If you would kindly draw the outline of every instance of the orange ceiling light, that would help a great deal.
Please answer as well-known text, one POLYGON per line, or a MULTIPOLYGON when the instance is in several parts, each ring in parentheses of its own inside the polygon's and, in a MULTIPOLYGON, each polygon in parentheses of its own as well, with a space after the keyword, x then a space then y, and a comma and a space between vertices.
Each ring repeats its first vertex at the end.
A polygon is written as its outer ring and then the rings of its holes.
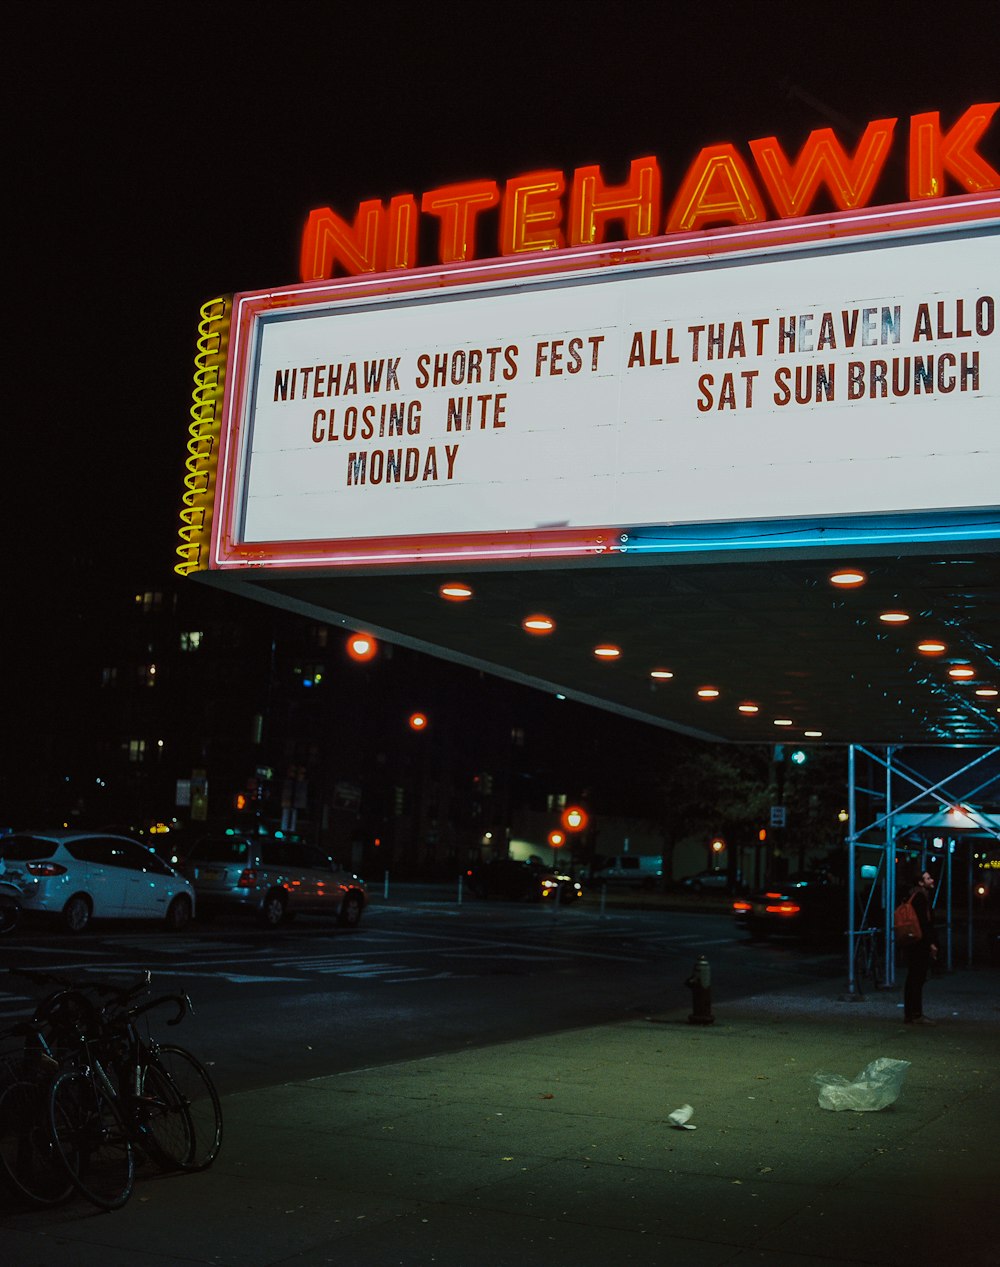
POLYGON ((854 588, 865 584, 868 578, 866 573, 856 568, 844 567, 838 569, 829 575, 828 579, 830 583, 840 588, 854 588))
POLYGON ((697 697, 705 699, 712 699, 716 698, 720 695, 720 691, 716 688, 708 686, 697 689, 697 697))
POLYGON ((440 585, 438 593, 440 597, 449 601, 460 602, 470 599, 474 594, 471 587, 465 583, 454 581, 440 585))
POLYGON ((664 669, 655 669, 650 672, 650 678, 657 680, 668 680, 672 679, 674 675, 671 671, 664 669))
POLYGON ((415 712, 408 718, 408 725, 415 731, 421 731, 427 728, 428 724, 428 719, 426 715, 421 712, 415 712))
POLYGON ((880 613, 879 620, 888 624, 902 624, 907 623, 910 619, 910 614, 897 610, 893 610, 880 613))
POLYGON ((525 617, 522 621, 522 627, 527 633, 538 636, 552 633, 556 626, 554 620, 542 614, 536 614, 525 617))
POLYGON ((358 662, 370 661, 376 654, 378 649, 378 644, 375 638, 369 634, 354 633, 347 640, 346 646, 348 654, 352 659, 358 662))
POLYGON ((970 680, 976 676, 976 670, 971 666, 966 664, 964 665, 956 665, 948 670, 949 676, 957 680, 970 680))
POLYGON ((917 651, 924 655, 935 656, 943 654, 947 649, 946 644, 936 639, 927 639, 917 644, 917 651))
POLYGON ((612 661, 618 659, 622 655, 621 648, 613 644, 602 644, 594 647, 593 653, 596 658, 607 661, 612 661))
POLYGON ((738 705, 738 711, 747 715, 753 715, 759 713, 759 706, 750 702, 745 702, 738 705))

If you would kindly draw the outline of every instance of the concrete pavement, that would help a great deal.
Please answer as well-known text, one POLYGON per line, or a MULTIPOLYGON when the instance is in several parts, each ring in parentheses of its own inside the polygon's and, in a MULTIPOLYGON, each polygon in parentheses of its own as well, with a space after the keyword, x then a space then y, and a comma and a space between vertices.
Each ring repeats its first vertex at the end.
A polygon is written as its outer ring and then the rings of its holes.
POLYGON ((981 968, 932 979, 924 1002, 937 1027, 903 1026, 899 991, 845 1003, 832 988, 755 996, 716 1006, 714 1026, 688 1025, 689 1000, 672 995, 664 1012, 616 1023, 225 1096, 226 1137, 215 1167, 200 1176, 160 1176, 142 1169, 130 1204, 106 1215, 76 1203, 54 1211, 27 1211, 6 1203, 0 1217, 2 1259, 12 1267, 181 1267, 191 1264, 306 1267, 335 1263, 361 1267, 499 1267, 766 1264, 770 1267, 835 1267, 849 1265, 996 1267, 1000 1260, 996 1191, 1000 1170, 1000 972, 981 968), (812 1074, 820 1069, 852 1077, 878 1055, 912 1062, 898 1103, 876 1114, 820 1110, 812 1074), (692 1131, 671 1127, 667 1116, 683 1104, 693 1105, 692 1131))

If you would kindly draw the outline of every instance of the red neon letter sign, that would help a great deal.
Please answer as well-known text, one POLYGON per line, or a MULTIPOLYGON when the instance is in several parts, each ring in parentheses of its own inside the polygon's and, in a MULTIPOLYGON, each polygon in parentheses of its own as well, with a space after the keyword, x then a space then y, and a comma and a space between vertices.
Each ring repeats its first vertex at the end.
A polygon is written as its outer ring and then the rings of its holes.
POLYGON ((351 275, 390 269, 411 268, 416 262, 416 205, 412 194, 403 194, 391 199, 387 213, 380 200, 368 200, 360 204, 352 227, 328 207, 311 210, 304 230, 300 258, 300 278, 307 281, 332 277, 337 263, 351 275))
POLYGON ((501 211, 500 254, 508 255, 539 250, 559 249, 565 245, 561 224, 563 212, 561 197, 565 187, 565 181, 562 171, 547 170, 518 176, 507 182, 501 211))
POLYGON ((812 131, 796 161, 789 162, 775 136, 749 142, 761 177, 780 216, 791 217, 805 214, 821 183, 825 183, 837 207, 841 210, 853 209, 866 203, 883 168, 890 146, 896 119, 873 120, 866 129, 853 158, 849 158, 831 128, 812 131))
POLYGON ((496 181, 472 181, 439 188, 423 194, 421 209, 426 213, 441 217, 439 259, 442 264, 468 260, 475 257, 475 225, 479 213, 498 204, 500 196, 496 181))
POLYGON ((673 204, 666 227, 667 232, 686 231, 720 223, 748 224, 766 220, 764 204, 745 161, 731 144, 720 144, 702 149, 687 173, 673 204))
POLYGON ((976 152, 975 146, 989 125, 1000 102, 972 105, 946 134, 941 132, 939 112, 928 112, 911 117, 909 156, 909 198, 918 200, 941 196, 944 192, 945 172, 949 173, 971 193, 1000 188, 1000 174, 976 152))
POLYGON ((661 173, 655 156, 632 160, 628 179, 623 185, 609 186, 604 183, 599 166, 580 167, 575 170, 570 198, 568 237, 571 246, 605 241, 606 224, 614 219, 624 222, 626 239, 644 238, 658 232, 660 223, 661 173))

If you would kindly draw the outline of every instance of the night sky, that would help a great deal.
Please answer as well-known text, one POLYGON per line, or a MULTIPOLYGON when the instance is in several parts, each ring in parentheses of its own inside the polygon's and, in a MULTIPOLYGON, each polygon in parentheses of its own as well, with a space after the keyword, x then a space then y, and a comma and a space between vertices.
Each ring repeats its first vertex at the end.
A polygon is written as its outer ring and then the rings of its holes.
POLYGON ((870 119, 939 109, 945 121, 1000 94, 1000 11, 995 3, 859 5, 620 3, 466 5, 298 3, 276 4, 9 4, 4 11, 9 121, 13 133, 5 184, 15 226, 7 231, 8 306, 15 347, 5 377, 13 395, 4 422, 9 575, 6 610, 21 629, 60 618, 62 596, 81 585, 96 596, 110 580, 137 587, 172 563, 199 305, 216 294, 296 281, 300 233, 309 208, 325 204, 351 217, 359 201, 479 177, 499 180, 537 168, 601 164, 608 179, 623 179, 629 159, 656 153, 663 169, 665 203, 702 145, 775 134, 793 154, 812 128, 832 125, 850 147, 870 119))

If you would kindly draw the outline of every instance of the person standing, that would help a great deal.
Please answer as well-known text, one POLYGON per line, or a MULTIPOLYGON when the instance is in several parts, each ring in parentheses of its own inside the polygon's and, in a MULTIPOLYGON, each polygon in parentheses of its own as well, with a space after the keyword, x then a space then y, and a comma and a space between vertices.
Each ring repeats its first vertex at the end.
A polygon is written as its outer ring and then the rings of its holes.
POLYGON ((909 899, 915 912, 921 928, 921 937, 907 946, 907 974, 904 987, 904 1022, 908 1024, 932 1025, 936 1023, 923 1015, 922 993, 932 961, 937 958, 938 946, 934 925, 932 898, 935 882, 933 876, 925 869, 914 887, 909 899))

